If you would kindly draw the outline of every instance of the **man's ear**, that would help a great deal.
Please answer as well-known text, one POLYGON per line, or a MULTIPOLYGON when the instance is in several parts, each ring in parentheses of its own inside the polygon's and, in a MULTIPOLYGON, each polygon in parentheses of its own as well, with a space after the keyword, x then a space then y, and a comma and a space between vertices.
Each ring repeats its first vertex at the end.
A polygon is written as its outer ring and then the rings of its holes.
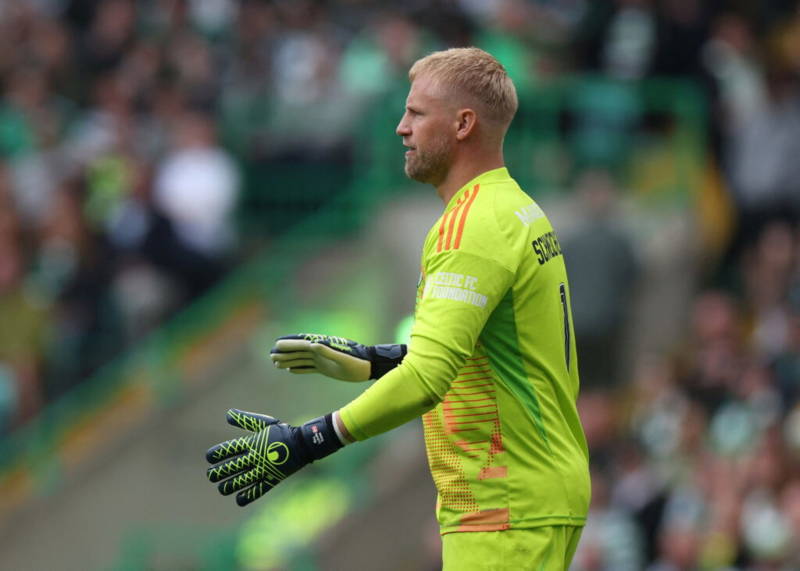
POLYGON ((475 111, 469 108, 465 108, 458 111, 458 124, 456 134, 456 138, 460 141, 466 139, 472 132, 476 126, 477 118, 475 111))

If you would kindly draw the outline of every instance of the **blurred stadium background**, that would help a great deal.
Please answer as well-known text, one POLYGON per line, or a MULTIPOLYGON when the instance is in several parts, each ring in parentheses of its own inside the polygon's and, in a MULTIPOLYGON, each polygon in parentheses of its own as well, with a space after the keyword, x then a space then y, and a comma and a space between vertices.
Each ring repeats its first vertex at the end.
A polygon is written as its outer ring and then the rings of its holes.
POLYGON ((433 570, 440 566, 433 493, 417 422, 310 467, 244 511, 205 481, 204 450, 231 435, 223 416, 231 405, 298 422, 338 407, 363 389, 319 378, 293 378, 268 366, 268 351, 275 336, 302 331, 329 332, 370 343, 404 340, 408 331, 423 235, 441 211, 434 191, 403 179, 401 146, 393 131, 405 101, 409 63, 433 49, 472 44, 488 49, 507 66, 518 87, 522 105, 505 147, 511 172, 551 215, 561 238, 571 279, 583 388, 580 407, 592 454, 593 505, 574 570, 800 570, 800 10, 791 0, 455 0, 388 2, 355 0, 2 0, 0 8, 0 564, 3 569, 243 570, 433 570))

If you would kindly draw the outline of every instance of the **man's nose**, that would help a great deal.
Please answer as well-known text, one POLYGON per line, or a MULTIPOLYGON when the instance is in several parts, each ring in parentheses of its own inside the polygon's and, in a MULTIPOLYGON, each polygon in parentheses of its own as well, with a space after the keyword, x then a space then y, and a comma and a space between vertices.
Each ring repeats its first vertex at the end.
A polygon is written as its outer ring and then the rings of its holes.
POLYGON ((396 128, 396 134, 399 136, 406 136, 410 134, 410 130, 405 121, 403 117, 400 121, 396 128))

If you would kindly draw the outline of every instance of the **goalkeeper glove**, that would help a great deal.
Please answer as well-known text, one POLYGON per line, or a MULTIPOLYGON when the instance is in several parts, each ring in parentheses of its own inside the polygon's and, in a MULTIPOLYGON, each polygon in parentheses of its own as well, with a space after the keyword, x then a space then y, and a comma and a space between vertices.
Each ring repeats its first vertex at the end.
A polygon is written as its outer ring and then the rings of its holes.
POLYGON ((329 455, 344 446, 335 432, 331 413, 296 427, 281 422, 271 416, 232 409, 227 412, 227 420, 229 424, 254 433, 212 446, 206 453, 207 462, 215 464, 206 471, 210 482, 217 483, 220 494, 229 495, 237 491, 236 500, 238 505, 244 506, 259 498, 284 479, 309 463, 329 455))
POLYGON ((298 374, 319 373, 335 379, 355 382, 379 378, 402 362, 407 352, 407 345, 389 344, 366 346, 345 338, 315 334, 299 334, 280 337, 271 351, 271 359, 277 367, 298 374))

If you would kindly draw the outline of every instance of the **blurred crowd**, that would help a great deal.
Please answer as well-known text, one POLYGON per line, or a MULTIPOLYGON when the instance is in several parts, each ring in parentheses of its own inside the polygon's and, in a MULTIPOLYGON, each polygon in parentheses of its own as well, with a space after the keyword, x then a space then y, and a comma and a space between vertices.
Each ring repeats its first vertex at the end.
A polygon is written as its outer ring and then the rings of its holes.
POLYGON ((694 297, 688 328, 668 354, 640 356, 629 384, 588 387, 581 402, 592 454, 593 494, 591 513, 577 559, 576 569, 745 569, 786 570, 800 568, 800 232, 783 220, 768 221, 754 242, 746 244, 738 261, 739 284, 732 289, 705 288, 694 297))
POLYGON ((210 42, 195 30, 186 6, 168 2, 149 4, 118 0, 100 2, 9 0, 0 3, 0 336, 0 433, 26 421, 45 403, 63 394, 159 322, 212 285, 225 271, 237 242, 232 216, 240 189, 240 168, 233 156, 218 143, 216 116, 221 77, 213 61, 210 42))
MULTIPOLYGON (((591 520, 576 560, 576 569, 800 569, 800 238, 800 11, 795 0, 601 0, 449 0, 384 3, 372 0, 3 0, 0 4, 0 433, 20 424, 216 282, 243 253, 236 215, 248 193, 269 193, 272 189, 249 185, 245 174, 253 165, 296 168, 320 162, 353 163, 355 133, 368 107, 405 82, 408 66, 427 50, 474 43, 502 59, 523 95, 574 73, 594 74, 629 86, 651 77, 673 77, 695 83, 707 103, 708 164, 717 171, 735 215, 735 232, 720 253, 719 268, 699 272, 708 285, 694 299, 691 321, 672 354, 639 356, 631 379, 619 362, 623 326, 630 314, 624 289, 639 272, 634 249, 614 225, 600 215, 565 250, 567 259, 608 269, 582 285, 573 275, 575 313, 584 373, 583 411, 587 414, 595 486, 591 520)), ((612 184, 600 170, 581 178, 587 201, 602 212, 612 184)))
POLYGON ((574 570, 635 570, 672 571, 694 569, 788 570, 800 568, 800 178, 795 171, 800 153, 800 7, 794 2, 708 4, 666 1, 598 3, 592 40, 574 44, 579 54, 584 45, 590 66, 619 78, 678 75, 695 82, 703 90, 708 108, 708 163, 718 174, 727 204, 733 206, 733 232, 705 267, 695 268, 698 290, 691 297, 686 325, 667 351, 633 356, 633 363, 625 363, 624 331, 628 325, 638 276, 647 262, 637 258, 636 243, 612 215, 616 184, 605 170, 586 171, 575 185, 587 215, 584 228, 564 239, 564 253, 570 274, 582 383, 580 406, 592 457, 593 497, 590 515, 574 564, 574 570))

